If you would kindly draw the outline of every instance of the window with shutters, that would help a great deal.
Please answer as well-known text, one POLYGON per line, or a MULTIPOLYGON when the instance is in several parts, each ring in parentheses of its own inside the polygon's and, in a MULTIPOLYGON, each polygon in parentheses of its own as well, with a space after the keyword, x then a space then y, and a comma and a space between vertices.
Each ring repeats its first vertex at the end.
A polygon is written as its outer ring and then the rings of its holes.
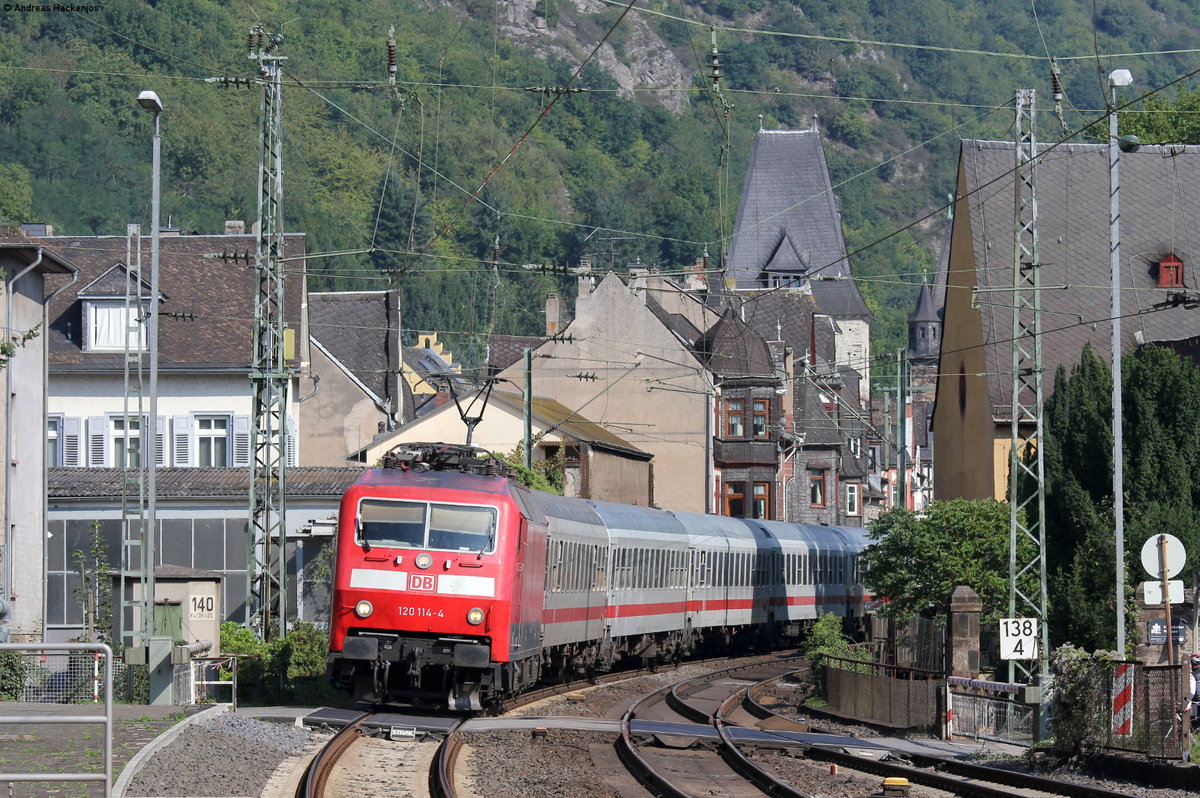
MULTIPOLYGON (((86 464, 91 467, 141 468, 148 448, 145 431, 148 427, 146 417, 121 415, 91 417, 87 421, 87 447, 86 464)), ((165 417, 159 416, 155 422, 156 435, 157 463, 160 467, 166 465, 165 417)), ((72 450, 72 419, 64 419, 64 458, 70 466, 72 456, 77 456, 72 450)))

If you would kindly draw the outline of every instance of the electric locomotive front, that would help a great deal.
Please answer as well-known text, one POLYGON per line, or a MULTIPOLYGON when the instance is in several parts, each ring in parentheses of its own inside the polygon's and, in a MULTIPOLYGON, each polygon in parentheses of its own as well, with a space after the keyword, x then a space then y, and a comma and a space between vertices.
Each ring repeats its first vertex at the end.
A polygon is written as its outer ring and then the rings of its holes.
POLYGON ((500 666, 527 642, 509 628, 521 629, 524 615, 541 607, 522 609, 521 579, 514 579, 527 526, 507 478, 471 474, 386 468, 367 471, 344 495, 340 508, 331 618, 329 673, 334 683, 351 689, 357 700, 372 703, 401 702, 439 704, 462 709, 480 709, 481 699, 495 689, 500 666))

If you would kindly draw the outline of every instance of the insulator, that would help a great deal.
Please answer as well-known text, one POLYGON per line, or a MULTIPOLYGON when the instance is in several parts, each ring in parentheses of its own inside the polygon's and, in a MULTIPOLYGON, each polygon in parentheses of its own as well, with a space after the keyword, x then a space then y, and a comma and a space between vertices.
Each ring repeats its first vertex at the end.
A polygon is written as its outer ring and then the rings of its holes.
POLYGON ((394 37, 389 37, 387 43, 387 58, 388 72, 394 75, 397 70, 397 64, 396 43, 394 37))
POLYGON ((247 34, 247 49, 252 51, 254 49, 254 45, 255 39, 253 31, 247 34))

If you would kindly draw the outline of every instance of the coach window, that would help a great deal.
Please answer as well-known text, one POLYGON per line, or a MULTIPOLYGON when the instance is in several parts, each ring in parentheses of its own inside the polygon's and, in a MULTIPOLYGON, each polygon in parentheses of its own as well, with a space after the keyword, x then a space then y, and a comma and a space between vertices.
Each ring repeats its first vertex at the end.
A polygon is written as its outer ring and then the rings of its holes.
POLYGON ((726 399, 726 429, 727 437, 732 438, 741 438, 745 436, 745 399, 726 399))
POLYGON ((745 516, 745 482, 726 482, 725 510, 727 516, 740 518, 745 516))
POLYGON ((825 507, 826 475, 825 470, 819 469, 809 469, 810 506, 815 507, 825 507))
POLYGON ((757 439, 765 438, 769 436, 769 400, 763 399, 755 399, 753 402, 753 416, 752 421, 753 437, 757 439))

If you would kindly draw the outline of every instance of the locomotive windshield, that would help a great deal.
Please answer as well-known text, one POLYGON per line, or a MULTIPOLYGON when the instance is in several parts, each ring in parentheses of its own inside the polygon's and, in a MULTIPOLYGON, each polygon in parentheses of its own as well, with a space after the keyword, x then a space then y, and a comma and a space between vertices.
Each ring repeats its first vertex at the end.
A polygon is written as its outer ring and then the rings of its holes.
POLYGON ((360 503, 358 525, 360 542, 373 546, 392 548, 412 548, 485 553, 491 552, 494 546, 497 511, 491 507, 442 504, 414 501, 365 499, 360 503))

